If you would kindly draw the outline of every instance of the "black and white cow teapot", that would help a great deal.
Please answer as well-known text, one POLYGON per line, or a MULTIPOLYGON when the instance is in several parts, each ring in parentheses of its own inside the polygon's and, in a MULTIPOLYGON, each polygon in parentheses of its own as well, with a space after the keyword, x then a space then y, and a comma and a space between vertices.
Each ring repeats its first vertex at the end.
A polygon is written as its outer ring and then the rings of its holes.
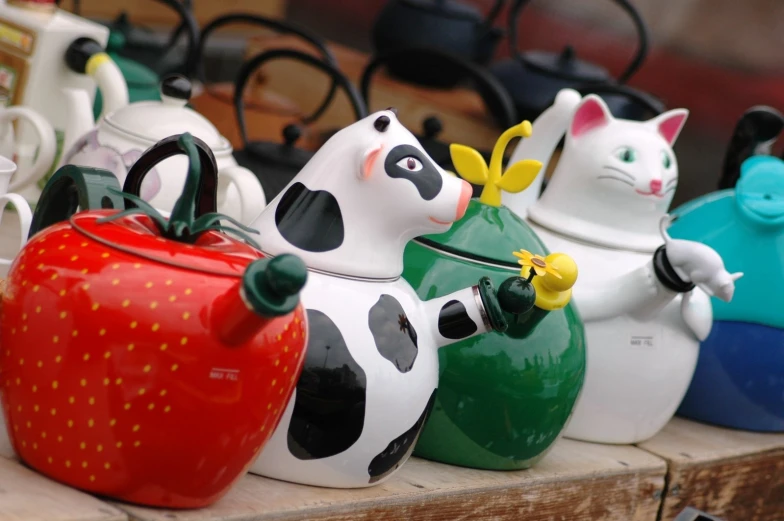
POLYGON ((475 286, 423 302, 402 277, 404 247, 417 236, 448 231, 452 223, 464 216, 472 191, 468 183, 440 169, 391 110, 379 111, 339 131, 326 142, 288 186, 268 205, 251 226, 261 232, 260 246, 266 255, 277 256, 286 252, 299 254, 311 271, 301 297, 308 314, 309 340, 303 373, 279 425, 250 472, 293 482, 340 488, 364 487, 385 481, 409 457, 434 401, 438 380, 438 348, 488 331, 504 331, 510 320, 527 320, 535 311, 532 278, 510 277, 496 291, 488 278, 483 277, 475 286))

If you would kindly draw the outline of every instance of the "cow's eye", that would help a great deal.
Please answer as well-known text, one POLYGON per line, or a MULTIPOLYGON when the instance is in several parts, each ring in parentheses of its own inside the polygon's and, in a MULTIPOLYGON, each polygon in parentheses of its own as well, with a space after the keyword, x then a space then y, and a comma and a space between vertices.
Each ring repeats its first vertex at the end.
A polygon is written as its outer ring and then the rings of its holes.
POLYGON ((396 163, 398 166, 407 170, 414 172, 422 170, 423 166, 421 162, 416 158, 412 156, 409 156, 402 159, 396 163))

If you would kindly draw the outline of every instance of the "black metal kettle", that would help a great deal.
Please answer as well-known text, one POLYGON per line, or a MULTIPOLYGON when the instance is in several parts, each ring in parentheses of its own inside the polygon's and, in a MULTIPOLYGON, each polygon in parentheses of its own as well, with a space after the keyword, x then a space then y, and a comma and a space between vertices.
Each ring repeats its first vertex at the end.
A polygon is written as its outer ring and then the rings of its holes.
MULTIPOLYGON (((372 38, 375 54, 384 54, 412 47, 439 50, 476 64, 485 65, 489 63, 504 32, 493 25, 504 4, 504 0, 496 0, 488 15, 484 16, 473 7, 453 0, 391 0, 385 6, 376 21, 372 31, 372 38)), ((461 69, 445 66, 435 71, 415 56, 387 62, 389 73, 401 80, 425 86, 438 87, 451 87, 462 79, 461 69)))
POLYGON ((747 159, 755 155, 770 155, 775 142, 784 129, 784 115, 772 107, 764 106, 755 106, 746 111, 741 117, 736 125, 725 155, 722 173, 719 183, 719 189, 727 189, 734 188, 740 177, 741 164, 747 159))
MULTIPOLYGON (((454 55, 433 49, 409 47, 373 57, 364 70, 360 82, 360 90, 365 103, 369 106, 369 93, 372 76, 383 66, 387 67, 396 60, 405 61, 416 57, 434 69, 449 68, 455 70, 479 93, 487 110, 499 128, 499 133, 519 123, 512 100, 501 84, 483 68, 454 55)), ((438 165, 447 170, 454 171, 449 148, 450 144, 439 140, 438 136, 443 128, 441 120, 436 116, 430 116, 424 120, 421 134, 415 134, 427 153, 438 165)), ((478 197, 484 187, 473 185, 474 196, 478 197)), ((479 151, 489 164, 491 151, 479 151)))
MULTIPOLYGON (((529 4, 531 0, 515 0, 510 10, 508 25, 508 40, 511 57, 493 64, 489 69, 509 91, 520 117, 532 121, 547 108, 560 90, 564 88, 574 88, 589 84, 624 84, 637 72, 647 56, 648 44, 648 30, 639 12, 628 0, 614 0, 614 2, 630 16, 636 29, 638 42, 635 55, 624 71, 614 80, 605 67, 578 59, 572 46, 566 46, 561 53, 557 53, 533 50, 521 53, 518 48, 517 25, 524 7, 529 4)), ((622 97, 606 98, 602 95, 613 115, 625 119, 639 119, 639 115, 622 97)))
POLYGON ((283 131, 283 142, 249 141, 244 112, 244 90, 247 83, 256 71, 265 64, 274 60, 286 59, 295 60, 320 70, 329 75, 332 80, 334 89, 337 84, 346 94, 353 109, 355 121, 361 119, 368 115, 366 106, 352 82, 335 66, 306 53, 291 49, 272 49, 258 54, 245 62, 238 72, 234 92, 234 103, 243 149, 235 150, 234 156, 238 164, 252 171, 260 181, 268 200, 272 200, 283 190, 313 156, 313 152, 296 147, 296 143, 301 135, 301 129, 295 124, 287 125, 283 131))

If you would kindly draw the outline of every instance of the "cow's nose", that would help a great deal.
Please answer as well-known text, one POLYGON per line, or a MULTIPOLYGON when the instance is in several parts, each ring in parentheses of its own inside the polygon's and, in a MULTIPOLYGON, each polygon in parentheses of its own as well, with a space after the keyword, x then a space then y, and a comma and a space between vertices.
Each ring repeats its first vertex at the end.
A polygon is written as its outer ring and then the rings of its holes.
POLYGON ((651 190, 653 193, 657 193, 661 190, 662 186, 662 181, 657 179, 653 179, 655 180, 651 180, 650 185, 651 190))
POLYGON ((469 183, 463 180, 461 180, 462 185, 461 192, 457 208, 455 221, 461 219, 465 214, 470 200, 473 193, 473 189, 469 183))

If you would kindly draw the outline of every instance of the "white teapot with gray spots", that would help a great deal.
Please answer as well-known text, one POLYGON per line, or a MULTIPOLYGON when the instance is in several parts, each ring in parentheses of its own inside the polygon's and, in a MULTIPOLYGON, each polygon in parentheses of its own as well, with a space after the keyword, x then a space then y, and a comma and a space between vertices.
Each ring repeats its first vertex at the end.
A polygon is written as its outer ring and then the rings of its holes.
POLYGON ((444 232, 465 213, 472 191, 469 184, 439 168, 391 110, 380 111, 343 129, 326 142, 292 182, 266 208, 252 224, 260 233, 259 243, 266 255, 297 253, 311 270, 301 298, 307 312, 309 339, 302 375, 279 425, 250 472, 287 481, 336 488, 364 487, 385 481, 408 459, 432 406, 438 382, 438 348, 471 336, 506 329, 509 320, 522 320, 534 310, 535 291, 529 278, 511 277, 496 291, 487 277, 475 285, 443 297, 422 301, 402 277, 404 249, 409 240, 421 235, 444 232))

